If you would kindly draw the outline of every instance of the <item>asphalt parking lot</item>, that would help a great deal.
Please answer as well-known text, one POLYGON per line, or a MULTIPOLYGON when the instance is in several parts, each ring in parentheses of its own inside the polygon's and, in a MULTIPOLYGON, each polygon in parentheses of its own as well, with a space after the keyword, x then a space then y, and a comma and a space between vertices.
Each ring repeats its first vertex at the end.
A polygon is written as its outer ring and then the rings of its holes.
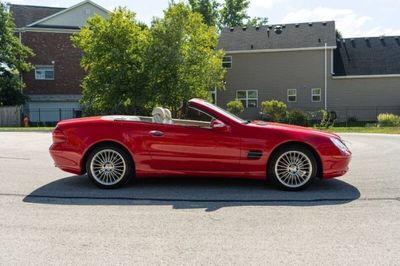
POLYGON ((240 180, 168 179, 142 180, 118 190, 99 190, 84 176, 73 176, 55 168, 47 150, 51 141, 50 133, 0 133, 0 265, 41 265, 46 264, 91 265, 120 264, 141 265, 145 264, 194 265, 258 265, 262 264, 283 265, 291 264, 346 265, 400 265, 400 135, 369 135, 343 134, 353 152, 350 172, 340 179, 314 183, 308 190, 301 192, 281 192, 261 182, 240 180))

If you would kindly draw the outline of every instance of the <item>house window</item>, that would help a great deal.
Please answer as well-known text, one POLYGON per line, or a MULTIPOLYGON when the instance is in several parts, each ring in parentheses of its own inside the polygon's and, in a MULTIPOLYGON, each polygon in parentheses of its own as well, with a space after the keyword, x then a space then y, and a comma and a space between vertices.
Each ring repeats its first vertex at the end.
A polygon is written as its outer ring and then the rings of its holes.
POLYGON ((36 66, 35 69, 35 79, 38 80, 54 80, 54 66, 36 66))
POLYGON ((230 69, 232 66, 232 56, 224 56, 222 60, 222 67, 230 69))
POLYGON ((311 98, 312 102, 320 102, 321 100, 321 88, 312 88, 311 91, 311 98))
POLYGON ((258 90, 237 90, 236 92, 236 96, 237 100, 241 101, 244 107, 247 108, 253 108, 258 107, 258 90))
POLYGON ((287 92, 287 101, 290 102, 296 102, 297 100, 297 89, 288 89, 287 92))
POLYGON ((214 89, 209 91, 209 95, 212 100, 212 103, 215 104, 217 103, 217 92, 215 87, 214 89))

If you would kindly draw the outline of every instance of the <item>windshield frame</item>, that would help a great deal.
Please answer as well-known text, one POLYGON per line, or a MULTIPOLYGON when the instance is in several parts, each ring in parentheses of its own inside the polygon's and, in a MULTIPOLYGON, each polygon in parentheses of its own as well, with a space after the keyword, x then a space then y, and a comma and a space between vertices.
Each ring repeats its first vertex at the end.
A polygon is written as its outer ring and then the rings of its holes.
MULTIPOLYGON (((196 99, 194 99, 188 102, 190 103, 190 102, 199 104, 209 109, 213 110, 224 117, 225 117, 237 123, 242 124, 246 124, 249 122, 239 117, 220 107, 216 105, 211 103, 204 100, 196 99)), ((215 115, 210 115, 210 114, 208 115, 213 116, 215 115)), ((205 110, 202 111, 206 112, 205 110)))

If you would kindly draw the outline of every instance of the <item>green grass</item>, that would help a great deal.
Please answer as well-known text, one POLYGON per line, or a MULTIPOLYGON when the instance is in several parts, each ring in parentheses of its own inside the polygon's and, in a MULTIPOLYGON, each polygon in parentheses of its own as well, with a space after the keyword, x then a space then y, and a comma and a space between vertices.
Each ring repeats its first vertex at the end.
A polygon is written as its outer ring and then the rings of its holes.
POLYGON ((51 132, 54 128, 55 127, 0 127, 0 132, 51 132))
POLYGON ((331 127, 333 128, 326 129, 322 129, 330 132, 341 133, 372 133, 391 134, 400 134, 400 127, 331 127))

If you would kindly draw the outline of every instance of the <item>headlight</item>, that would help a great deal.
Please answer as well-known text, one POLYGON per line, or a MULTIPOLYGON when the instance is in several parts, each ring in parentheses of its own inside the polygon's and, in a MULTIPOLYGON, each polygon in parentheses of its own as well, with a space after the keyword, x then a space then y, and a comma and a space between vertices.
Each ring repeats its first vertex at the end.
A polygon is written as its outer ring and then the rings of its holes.
POLYGON ((331 137, 330 139, 334 145, 342 151, 348 153, 349 153, 349 149, 347 147, 343 142, 343 141, 337 138, 331 137))

